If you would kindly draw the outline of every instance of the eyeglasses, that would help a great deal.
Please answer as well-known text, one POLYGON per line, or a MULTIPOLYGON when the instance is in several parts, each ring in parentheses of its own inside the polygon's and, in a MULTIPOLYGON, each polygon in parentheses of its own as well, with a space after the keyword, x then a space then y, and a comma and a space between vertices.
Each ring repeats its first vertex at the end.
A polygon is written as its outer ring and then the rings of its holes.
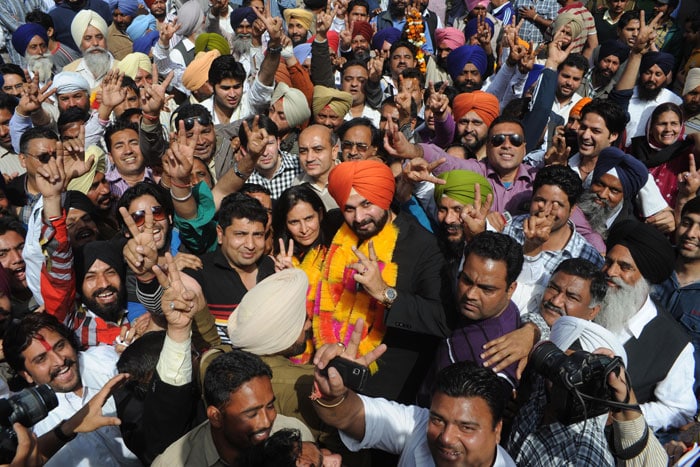
POLYGON ((515 147, 520 147, 524 142, 523 137, 519 134, 496 134, 491 137, 490 141, 492 146, 497 147, 501 146, 505 141, 507 137, 511 144, 515 147))
POLYGON ((203 126, 209 126, 212 122, 208 114, 206 115, 202 115, 185 118, 179 119, 176 123, 176 128, 179 128, 179 121, 184 121, 186 131, 190 131, 194 126, 195 122, 196 122, 203 126))
POLYGON ((43 153, 36 155, 26 152, 24 154, 36 159, 41 163, 43 164, 47 164, 51 159, 56 157, 56 153, 43 153))
MULTIPOLYGON (((141 227, 145 224, 146 216, 146 210, 140 210, 130 214, 133 220, 137 227, 141 227)), ((162 206, 155 205, 151 207, 151 212, 155 221, 163 221, 165 218, 165 212, 162 206)))
POLYGON ((346 140, 342 141, 341 146, 342 150, 350 150, 354 147, 357 147, 358 152, 364 152, 368 150, 369 146, 368 144, 350 141, 349 140, 346 140))

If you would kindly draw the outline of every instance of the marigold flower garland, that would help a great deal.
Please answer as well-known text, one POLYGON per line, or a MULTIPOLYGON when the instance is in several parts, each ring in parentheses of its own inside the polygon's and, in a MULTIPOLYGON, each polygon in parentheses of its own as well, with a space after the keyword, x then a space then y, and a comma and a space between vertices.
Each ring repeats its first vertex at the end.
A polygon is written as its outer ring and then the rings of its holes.
MULTIPOLYGON (((313 323, 314 342, 316 349, 325 344, 341 342, 347 345, 354 328, 354 324, 359 317, 363 318, 367 326, 363 333, 358 354, 363 355, 372 350, 382 342, 386 329, 384 321, 385 306, 365 292, 354 280, 355 270, 349 267, 359 260, 351 248, 358 245, 359 240, 355 233, 344 223, 336 234, 327 254, 315 299, 313 323)), ((386 284, 392 287, 396 285, 398 266, 391 261, 399 232, 392 222, 388 222, 382 230, 371 239, 377 256, 381 275, 386 284)), ((357 247, 365 256, 369 257, 368 241, 357 247)), ((378 368, 376 362, 370 365, 370 370, 373 374, 378 368)))
POLYGON ((422 14, 417 8, 411 8, 406 17, 406 32, 408 41, 417 47, 416 59, 418 62, 418 68, 422 73, 426 73, 427 66, 424 52, 422 48, 426 42, 424 31, 424 26, 422 14))

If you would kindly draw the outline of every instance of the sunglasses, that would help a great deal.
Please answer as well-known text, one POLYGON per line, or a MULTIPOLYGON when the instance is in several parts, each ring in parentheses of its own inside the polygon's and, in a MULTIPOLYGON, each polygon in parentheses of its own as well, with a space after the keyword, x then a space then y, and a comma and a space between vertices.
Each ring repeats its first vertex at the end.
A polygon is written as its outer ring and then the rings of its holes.
POLYGON ((524 142, 523 136, 516 134, 496 134, 490 137, 490 141, 492 146, 497 147, 501 146, 505 141, 507 137, 511 144, 515 147, 520 147, 524 142))
POLYGON ((43 153, 36 155, 26 152, 25 153, 25 154, 33 158, 38 160, 39 162, 43 164, 47 164, 51 159, 56 157, 56 153, 43 153))
POLYGON ((366 152, 369 147, 370 146, 364 143, 360 143, 347 140, 343 140, 345 141, 342 141, 341 146, 342 150, 350 150, 354 147, 357 147, 358 152, 366 152))
POLYGON ((206 115, 202 115, 184 118, 178 118, 175 123, 176 130, 179 126, 179 122, 183 121, 185 126, 185 130, 188 131, 192 130, 196 122, 203 126, 209 126, 212 122, 210 117, 207 113, 206 115))
MULTIPOLYGON (((145 224, 146 216, 146 210, 140 210, 130 214, 133 220, 137 227, 141 227, 145 224)), ((162 206, 151 206, 151 212, 155 221, 163 221, 165 218, 165 212, 162 206)))

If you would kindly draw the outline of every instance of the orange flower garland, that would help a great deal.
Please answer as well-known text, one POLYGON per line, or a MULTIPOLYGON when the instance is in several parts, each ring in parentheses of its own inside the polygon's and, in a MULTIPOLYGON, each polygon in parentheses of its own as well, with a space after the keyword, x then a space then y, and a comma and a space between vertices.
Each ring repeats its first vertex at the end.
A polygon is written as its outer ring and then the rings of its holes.
MULTIPOLYGON (((384 321, 385 306, 361 289, 354 279, 355 270, 349 267, 359 260, 351 248, 358 245, 359 239, 345 222, 336 234, 326 256, 321 278, 316 291, 313 322, 314 342, 316 349, 325 344, 341 342, 347 345, 354 328, 354 324, 359 317, 363 318, 367 327, 363 332, 358 355, 364 355, 381 344, 386 328, 384 321)), ((386 284, 392 287, 396 285, 398 266, 391 261, 399 232, 392 222, 388 222, 380 232, 371 239, 377 256, 381 275, 386 284)), ((365 242, 357 248, 369 258, 368 246, 369 242, 365 242)), ((373 374, 378 368, 376 362, 370 365, 370 370, 373 374)))
POLYGON ((423 73, 426 73, 427 66, 424 52, 422 49, 426 42, 424 31, 423 17, 420 11, 415 8, 411 8, 408 13, 406 19, 406 28, 407 38, 418 50, 416 56, 418 63, 419 70, 423 73))

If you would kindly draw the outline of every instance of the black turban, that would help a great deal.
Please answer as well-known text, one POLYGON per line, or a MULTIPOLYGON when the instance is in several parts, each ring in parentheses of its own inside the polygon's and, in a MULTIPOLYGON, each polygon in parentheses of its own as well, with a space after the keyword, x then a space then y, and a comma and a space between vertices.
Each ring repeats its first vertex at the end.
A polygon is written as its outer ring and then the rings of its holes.
POLYGON ((88 197, 83 193, 79 191, 73 190, 69 190, 65 192, 64 206, 68 211, 72 208, 81 210, 91 215, 91 217, 94 213, 94 206, 88 197))
POLYGON ((614 224, 609 233, 606 246, 608 252, 616 245, 622 245, 628 249, 636 265, 643 277, 653 284, 658 284, 669 278, 674 268, 675 256, 674 249, 666 237, 654 227, 640 222, 634 219, 627 219, 614 224))
POLYGON ((595 166, 593 173, 592 180, 595 181, 612 169, 614 169, 617 175, 623 188, 623 194, 626 199, 633 200, 647 181, 649 176, 648 170, 644 164, 632 156, 615 147, 609 147, 601 151, 595 166))
POLYGON ((673 55, 663 52, 648 52, 643 55, 640 66, 640 74, 648 70, 654 65, 658 65, 665 74, 667 74, 673 70, 675 62, 673 55))
POLYGON ((122 253, 122 250, 117 243, 108 241, 95 241, 87 244, 81 249, 76 252, 75 266, 78 291, 82 291, 82 284, 87 272, 98 259, 115 269, 121 278, 123 287, 125 284, 125 264, 122 253))
POLYGON ((607 57, 611 55, 616 56, 621 64, 626 61, 628 57, 630 52, 630 48, 625 44, 619 40, 608 40, 601 45, 598 56, 598 61, 600 61, 607 57))

